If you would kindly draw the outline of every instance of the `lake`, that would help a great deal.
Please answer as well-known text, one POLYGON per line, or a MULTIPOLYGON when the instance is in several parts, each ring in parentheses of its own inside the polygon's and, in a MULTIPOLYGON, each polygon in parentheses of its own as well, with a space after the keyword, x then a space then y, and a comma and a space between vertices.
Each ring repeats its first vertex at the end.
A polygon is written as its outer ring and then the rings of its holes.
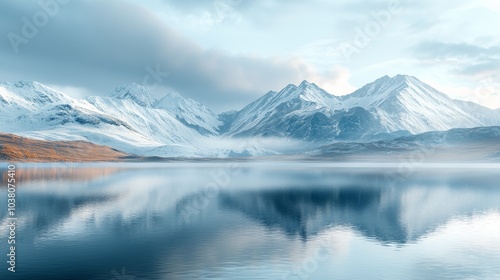
POLYGON ((1 279, 316 279, 500 279, 500 167, 493 165, 428 165, 417 168, 392 164, 380 165, 307 162, 233 162, 182 163, 20 164, 16 166, 17 185, 16 198, 16 274, 7 270, 8 239, 7 185, 6 164, 1 165, 2 178, 0 218, 1 279))

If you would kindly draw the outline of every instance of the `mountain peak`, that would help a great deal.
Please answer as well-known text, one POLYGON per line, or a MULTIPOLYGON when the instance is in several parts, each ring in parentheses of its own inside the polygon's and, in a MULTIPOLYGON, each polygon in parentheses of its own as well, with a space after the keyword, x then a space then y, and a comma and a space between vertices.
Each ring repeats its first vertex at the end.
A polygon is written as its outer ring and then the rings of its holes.
POLYGON ((394 79, 403 79, 414 78, 414 77, 404 74, 398 74, 393 77, 391 78, 394 79))
POLYGON ((19 81, 13 82, 12 85, 18 88, 35 87, 41 85, 40 83, 36 81, 20 80, 19 81))
POLYGON ((392 77, 385 75, 372 82, 367 84, 361 88, 350 94, 343 97, 344 100, 354 97, 357 98, 379 95, 385 93, 386 95, 401 92, 403 88, 410 87, 414 85, 418 87, 430 87, 413 76, 399 74, 392 77))
POLYGON ((399 83, 413 83, 418 82, 422 82, 416 78, 416 77, 404 74, 397 74, 392 77, 385 75, 377 79, 371 83, 368 84, 381 84, 392 83, 390 84, 399 83))
POLYGON ((10 87, 20 89, 45 89, 53 91, 57 91, 43 84, 36 81, 24 80, 18 80, 20 81, 10 82, 2 82, 1 81, 0 86, 10 87))
POLYGON ((157 100, 155 96, 151 93, 144 87, 135 83, 131 83, 129 84, 125 84, 114 89, 114 90, 107 94, 107 96, 123 100, 131 100, 140 105, 144 107, 151 107, 155 104, 157 100))
POLYGON ((179 100, 179 101, 183 100, 187 100, 188 98, 183 97, 182 95, 177 92, 173 91, 172 92, 168 92, 165 96, 160 99, 160 100, 164 100, 168 99, 173 100, 179 100))
POLYGON ((71 98, 64 94, 56 90, 35 81, 20 80, 15 82, 4 82, 0 83, 0 87, 6 89, 2 98, 4 102, 9 104, 15 100, 24 100, 22 106, 25 107, 42 106, 46 104, 59 102, 62 100, 70 100, 71 98))
POLYGON ((181 95, 178 93, 173 91, 168 93, 158 100, 155 105, 155 108, 159 108, 164 109, 171 110, 175 111, 179 109, 179 106, 183 106, 187 103, 189 103, 189 100, 185 98, 181 95))
POLYGON ((262 106, 272 108, 286 102, 308 102, 318 104, 318 106, 329 107, 338 105, 339 99, 316 85, 305 80, 298 85, 290 84, 278 92, 271 91, 256 101, 254 105, 258 107, 262 106))
MULTIPOLYGON (((283 93, 294 92, 297 88, 297 86, 293 84, 289 84, 278 93, 283 93)), ((275 94, 278 92, 271 91, 269 92, 267 93, 269 94, 275 94)))
POLYGON ((212 112, 212 111, 202 104, 190 98, 186 98, 177 92, 173 91, 163 96, 154 106, 154 108, 166 110, 174 115, 175 118, 185 125, 196 130, 203 135, 215 135, 218 133, 218 129, 222 124, 217 115, 212 112))
POLYGON ((304 80, 300 83, 299 87, 304 87, 313 85, 313 83, 308 82, 310 81, 304 80))
POLYGON ((314 83, 312 83, 306 80, 305 80, 301 82, 301 83, 298 87, 298 88, 303 90, 308 89, 313 89, 321 91, 325 91, 324 90, 314 83))
POLYGON ((391 78, 389 78, 390 81, 398 83, 405 83, 409 85, 410 84, 424 84, 419 79, 413 76, 401 74, 398 74, 391 78))
POLYGON ((303 80, 299 85, 300 86, 297 86, 293 84, 289 84, 278 93, 282 96, 293 96, 297 97, 302 96, 306 96, 311 94, 316 95, 320 95, 329 97, 333 96, 315 84, 313 83, 308 82, 307 80, 303 80))

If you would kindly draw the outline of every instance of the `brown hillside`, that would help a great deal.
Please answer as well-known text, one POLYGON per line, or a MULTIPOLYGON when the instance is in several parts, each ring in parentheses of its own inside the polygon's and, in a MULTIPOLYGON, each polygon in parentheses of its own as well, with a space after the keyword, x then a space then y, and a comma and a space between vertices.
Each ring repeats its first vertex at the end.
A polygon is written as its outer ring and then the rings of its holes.
POLYGON ((11 134, 0 133, 0 160, 4 160, 24 162, 73 162, 96 161, 115 161, 128 156, 124 153, 105 146, 98 145, 85 141, 51 141, 37 140, 26 138, 11 134))

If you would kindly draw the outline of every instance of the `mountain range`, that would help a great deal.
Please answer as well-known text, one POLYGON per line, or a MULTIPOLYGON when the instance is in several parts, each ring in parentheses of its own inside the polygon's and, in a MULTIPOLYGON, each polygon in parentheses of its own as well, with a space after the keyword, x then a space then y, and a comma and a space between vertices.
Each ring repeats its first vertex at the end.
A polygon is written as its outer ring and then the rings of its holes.
POLYGON ((366 143, 378 141, 390 141, 397 138, 433 131, 443 131, 455 128, 470 128, 500 125, 500 110, 493 110, 475 103, 453 99, 412 76, 397 75, 393 77, 384 76, 345 96, 332 95, 313 83, 304 80, 300 85, 288 85, 279 92, 271 91, 239 110, 216 114, 205 106, 191 99, 182 97, 179 93, 171 92, 159 98, 140 85, 130 84, 120 86, 105 95, 77 99, 37 82, 25 81, 0 83, 0 132, 9 133, 41 140, 83 140, 117 149, 133 155, 172 157, 221 157, 251 155, 265 155, 287 152, 269 139, 287 139, 289 146, 297 145, 291 150, 316 148, 324 145, 349 142, 366 143), (250 144, 243 144, 242 139, 263 139, 250 144))

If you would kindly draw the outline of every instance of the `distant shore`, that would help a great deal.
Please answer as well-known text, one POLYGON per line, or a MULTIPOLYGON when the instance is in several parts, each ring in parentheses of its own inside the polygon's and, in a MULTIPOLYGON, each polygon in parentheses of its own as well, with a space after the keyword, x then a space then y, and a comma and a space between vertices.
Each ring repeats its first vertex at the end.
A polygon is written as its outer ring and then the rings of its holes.
POLYGON ((203 157, 196 158, 190 157, 168 157, 131 155, 113 148, 84 141, 51 141, 31 139, 11 134, 0 133, 0 161, 36 163, 67 162, 77 163, 82 162, 216 162, 239 161, 243 162, 276 161, 330 162, 385 163, 405 163, 411 166, 428 163, 477 163, 500 162, 500 141, 478 141, 466 143, 442 146, 422 145, 406 146, 406 148, 386 146, 381 150, 365 149, 366 143, 349 143, 347 149, 344 143, 335 144, 319 150, 295 154, 290 154, 263 156, 217 158, 203 157))

